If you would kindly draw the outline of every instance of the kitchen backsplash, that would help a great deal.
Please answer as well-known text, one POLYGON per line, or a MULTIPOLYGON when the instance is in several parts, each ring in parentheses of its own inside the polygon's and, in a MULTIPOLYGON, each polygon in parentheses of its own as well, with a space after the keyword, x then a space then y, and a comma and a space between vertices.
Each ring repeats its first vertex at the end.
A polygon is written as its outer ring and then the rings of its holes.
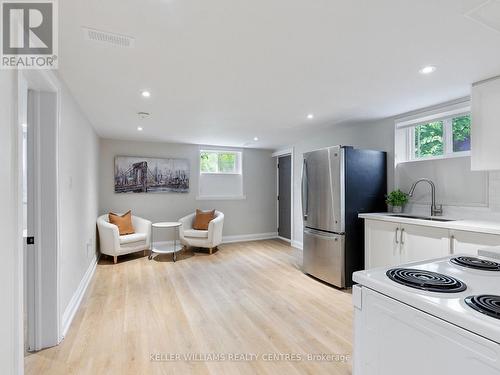
MULTIPOLYGON (((500 172, 471 172, 470 167, 470 157, 465 157, 458 158, 435 160, 419 161, 399 164, 396 169, 395 180, 396 187, 404 191, 409 191, 411 184, 420 178, 430 178, 436 185, 436 203, 444 205, 444 215, 465 218, 471 218, 489 220, 500 220, 500 172)), ((416 214, 429 214, 430 196, 430 187, 422 182, 417 188, 414 196, 405 208, 405 212, 416 214)))

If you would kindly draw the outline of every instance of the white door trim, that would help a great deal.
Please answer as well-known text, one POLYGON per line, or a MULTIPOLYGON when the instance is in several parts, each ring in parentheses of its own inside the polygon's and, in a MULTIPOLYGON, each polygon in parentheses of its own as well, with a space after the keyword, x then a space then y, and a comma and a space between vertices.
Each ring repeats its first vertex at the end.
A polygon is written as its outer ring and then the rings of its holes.
MULTIPOLYGON (((34 316, 32 320, 34 336, 33 349, 37 350, 47 346, 52 346, 58 344, 62 338, 60 320, 60 268, 59 264, 60 254, 59 224, 60 198, 58 187, 59 176, 58 137, 60 126, 60 87, 58 77, 52 71, 32 70, 18 71, 18 145, 22 143, 22 123, 27 117, 27 106, 23 106, 22 95, 27 95, 28 89, 38 93, 33 100, 39 103, 41 92, 45 99, 53 103, 51 111, 44 107, 44 115, 52 127, 48 131, 40 132, 35 129, 35 160, 33 173, 35 181, 35 226, 33 234, 35 238, 34 257, 35 283, 33 300, 28 302, 28 308, 34 316), (48 173, 41 161, 42 153, 44 158, 50 157, 48 173), (52 253, 41 255, 41 245, 49 243, 47 247, 52 253), (53 201, 48 204, 47 193, 53 201)), ((24 311, 23 295, 24 283, 23 267, 25 260, 23 254, 23 243, 21 239, 18 243, 18 271, 18 283, 21 295, 18 300, 20 312, 24 311)), ((18 154, 18 169, 21 175, 18 182, 18 206, 21 214, 18 231, 22 239, 22 161, 22 147, 18 154)), ((24 313, 20 313, 18 322, 19 331, 17 335, 22 348, 24 340, 23 323, 24 313)), ((39 125, 41 110, 39 105, 33 120, 34 126, 39 125)), ((19 355, 23 359, 24 351, 19 355)))
POLYGON ((277 229, 279 226, 279 203, 278 199, 279 193, 279 170, 278 166, 280 157, 290 155, 291 159, 291 171, 290 194, 290 226, 291 224, 290 233, 290 240, 277 236, 283 240, 292 243, 292 239, 294 238, 294 147, 274 152, 271 156, 276 158, 276 169, 277 173, 276 178, 277 184, 276 182, 277 189, 276 194, 277 208, 276 206, 277 218, 277 229))
POLYGON ((291 155, 293 156, 294 150, 293 146, 292 148, 284 149, 276 151, 272 153, 272 157, 278 157, 282 156, 291 155))

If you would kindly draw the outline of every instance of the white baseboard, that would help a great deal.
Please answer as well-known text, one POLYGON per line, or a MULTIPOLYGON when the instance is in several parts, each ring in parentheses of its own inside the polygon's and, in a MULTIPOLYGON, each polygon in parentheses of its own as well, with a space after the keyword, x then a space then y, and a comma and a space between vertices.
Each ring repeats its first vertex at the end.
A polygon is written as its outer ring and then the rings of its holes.
POLYGON ((65 310, 62 316, 62 338, 64 338, 69 328, 80 305, 83 297, 93 276, 95 272, 98 259, 95 256, 94 258, 89 266, 78 287, 65 310))
POLYGON ((224 236, 223 239, 223 243, 230 243, 241 242, 258 240, 273 239, 277 238, 279 233, 275 232, 271 232, 269 233, 261 233, 242 235, 224 236))
POLYGON ((292 247, 296 248, 300 250, 303 250, 303 243, 298 241, 292 241, 291 243, 292 247))

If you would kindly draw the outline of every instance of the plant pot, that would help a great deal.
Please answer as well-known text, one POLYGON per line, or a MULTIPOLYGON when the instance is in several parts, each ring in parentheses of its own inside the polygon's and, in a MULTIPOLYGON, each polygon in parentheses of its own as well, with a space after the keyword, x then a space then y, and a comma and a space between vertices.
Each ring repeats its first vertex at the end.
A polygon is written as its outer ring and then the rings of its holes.
POLYGON ((395 213, 402 213, 403 211, 403 206, 391 206, 392 208, 392 212, 395 213))

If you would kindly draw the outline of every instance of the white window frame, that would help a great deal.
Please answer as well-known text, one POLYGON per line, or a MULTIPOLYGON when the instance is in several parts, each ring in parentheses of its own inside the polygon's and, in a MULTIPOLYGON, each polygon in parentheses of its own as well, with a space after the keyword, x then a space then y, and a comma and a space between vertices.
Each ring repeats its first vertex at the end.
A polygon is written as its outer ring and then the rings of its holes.
POLYGON ((396 157, 395 164, 409 162, 443 159, 470 156, 470 151, 453 152, 453 142, 452 119, 471 114, 470 101, 466 101, 429 111, 417 113, 403 118, 396 119, 395 124, 395 144, 396 157), (429 123, 443 121, 443 155, 418 157, 415 156, 415 128, 420 125, 424 125, 429 123))
POLYGON ((200 175, 210 174, 211 175, 242 175, 242 160, 243 156, 241 151, 234 150, 228 149, 229 150, 221 149, 200 149, 198 158, 199 166, 199 171, 200 175), (222 154, 226 154, 231 153, 236 155, 236 171, 232 172, 205 172, 201 170, 201 154, 205 152, 210 153, 222 154))

